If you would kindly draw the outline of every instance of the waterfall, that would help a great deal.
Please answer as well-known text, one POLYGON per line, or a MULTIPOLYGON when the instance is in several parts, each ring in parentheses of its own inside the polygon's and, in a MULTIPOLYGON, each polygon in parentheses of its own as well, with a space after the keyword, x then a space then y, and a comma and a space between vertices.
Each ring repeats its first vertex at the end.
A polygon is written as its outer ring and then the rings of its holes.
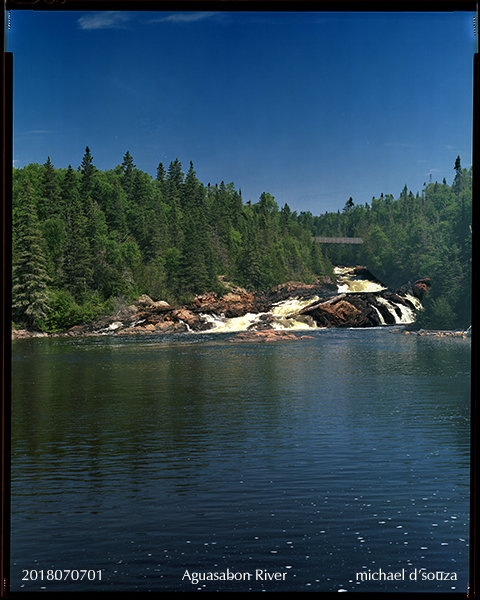
POLYGON ((276 303, 271 313, 275 316, 282 317, 287 317, 292 316, 298 314, 300 310, 310 305, 315 302, 319 301, 319 296, 314 296, 307 299, 300 300, 297 298, 290 299, 285 301, 276 303))
POLYGON ((292 298, 281 302, 276 303, 270 313, 249 313, 240 317, 227 318, 223 315, 219 315, 202 314, 201 316, 204 321, 212 324, 210 332, 223 333, 244 331, 257 326, 261 326, 264 321, 268 320, 268 322, 274 330, 305 330, 318 328, 312 317, 305 315, 297 315, 301 309, 318 300, 317 295, 307 299, 292 298))
POLYGON ((380 296, 377 297, 378 302, 386 307, 390 313, 394 316, 396 324, 409 324, 415 322, 415 312, 410 308, 402 304, 392 302, 380 296), (400 315, 399 316, 398 311, 400 311, 400 315))
POLYGON ((261 319, 261 316, 269 313, 260 313, 256 314, 248 313, 240 317, 227 318, 223 315, 218 315, 202 314, 200 315, 205 322, 213 324, 209 332, 222 333, 245 331, 261 319))
MULTIPOLYGON (((371 326, 386 325, 385 307, 393 318, 386 321, 405 326, 415 321, 415 312, 422 309, 421 302, 410 294, 396 295, 390 291, 383 296, 388 289, 363 267, 343 267, 339 266, 334 268, 337 280, 337 295, 321 298, 317 295, 294 297, 274 303, 269 312, 249 313, 239 317, 226 318, 224 314, 216 315, 203 313, 199 315, 203 321, 211 326, 208 331, 216 333, 226 333, 262 329, 272 329, 277 331, 318 329, 320 327, 338 326, 336 321, 324 321, 324 316, 319 316, 314 312, 328 305, 331 315, 337 306, 352 304, 361 307, 362 303, 358 304, 358 299, 362 297, 364 315, 369 315, 364 306, 372 307, 378 316, 378 321, 370 320, 371 326), (344 296, 340 303, 340 295, 344 296)), ((346 326, 340 320, 341 326, 346 326)))
POLYGON ((379 317, 380 321, 380 322, 382 325, 386 325, 386 323, 383 316, 380 311, 379 311, 377 307, 373 306, 373 307, 377 313, 379 317))
POLYGON ((353 268, 349 267, 335 267, 334 272, 336 276, 338 289, 338 293, 358 293, 379 292, 387 289, 386 287, 379 283, 367 280, 355 274, 353 268))
POLYGON ((423 310, 423 306, 418 298, 415 297, 410 294, 407 293, 404 297, 414 305, 416 310, 423 310))

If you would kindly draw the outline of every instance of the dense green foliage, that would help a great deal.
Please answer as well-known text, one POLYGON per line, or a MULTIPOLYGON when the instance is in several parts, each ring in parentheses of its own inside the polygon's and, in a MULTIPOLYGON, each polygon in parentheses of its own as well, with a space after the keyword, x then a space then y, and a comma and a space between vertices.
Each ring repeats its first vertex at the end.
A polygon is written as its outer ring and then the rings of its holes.
POLYGON ((21 317, 28 325, 37 326, 46 318, 49 311, 48 300, 48 286, 50 282, 50 278, 47 273, 47 262, 44 249, 45 245, 42 237, 33 203, 32 190, 27 180, 23 186, 18 199, 18 207, 15 215, 14 226, 16 235, 15 258, 12 274, 12 315, 16 318, 21 317))
POLYGON ((177 158, 166 169, 160 162, 155 178, 137 169, 129 152, 125 154, 122 164, 112 170, 103 172, 95 168, 88 146, 79 168, 55 169, 49 158, 44 165, 32 164, 13 172, 13 261, 15 278, 19 278, 25 262, 35 274, 35 310, 21 302, 19 283, 13 290, 14 321, 53 331, 92 319, 146 293, 155 300, 166 300, 171 303, 184 303, 197 294, 209 291, 226 291, 219 280, 221 274, 226 280, 250 289, 262 289, 290 280, 314 281, 320 275, 333 275, 333 267, 312 239, 310 231, 287 206, 280 210, 272 196, 264 191, 256 204, 244 203, 232 183, 205 187, 197 178, 191 162, 186 174, 177 158), (20 222, 27 216, 31 220, 29 238, 20 222))
POLYGON ((177 158, 166 169, 159 163, 155 179, 135 167, 131 154, 127 151, 120 166, 103 172, 96 168, 88 146, 78 169, 56 169, 48 158, 44 165, 32 164, 13 172, 13 283, 12 316, 15 322, 54 332, 111 311, 145 293, 154 299, 182 304, 203 291, 225 291, 218 277, 250 289, 263 289, 290 280, 311 282, 321 275, 333 276, 333 264, 364 264, 386 283, 394 287, 423 276, 432 278, 432 289, 418 322, 422 327, 442 328, 463 327, 470 325, 472 173, 462 168, 457 157, 454 185, 431 183, 416 197, 405 187, 397 201, 390 195, 373 198, 370 204, 356 205, 351 197, 341 212, 320 215, 292 212, 287 204, 280 209, 271 194, 264 192, 257 203, 245 202, 232 183, 206 186, 197 179, 192 162, 186 174, 177 158), (321 245, 311 240, 313 236, 351 236, 364 238, 363 245, 321 245))
POLYGON ((436 182, 425 185, 422 194, 413 195, 405 186, 398 199, 382 193, 379 198, 372 198, 371 204, 355 205, 351 197, 346 203, 342 212, 330 213, 317 217, 307 214, 304 218, 314 236, 342 236, 363 237, 364 243, 358 246, 342 245, 324 245, 325 255, 335 264, 364 264, 381 280, 392 287, 397 287, 409 281, 424 277, 430 278, 432 285, 430 293, 423 301, 425 309, 417 318, 417 327, 443 329, 468 327, 471 323, 472 243, 472 170, 461 169, 460 156, 456 158, 454 169, 455 175, 452 186, 436 182))

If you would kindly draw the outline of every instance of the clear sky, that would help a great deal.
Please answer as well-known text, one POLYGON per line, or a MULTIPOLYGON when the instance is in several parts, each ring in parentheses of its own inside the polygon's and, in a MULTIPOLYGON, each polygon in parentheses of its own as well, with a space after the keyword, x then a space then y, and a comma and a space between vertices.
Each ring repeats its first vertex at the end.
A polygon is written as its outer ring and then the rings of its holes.
POLYGON ((453 182, 455 158, 460 154, 463 168, 472 164, 473 55, 477 47, 472 25, 474 12, 383 13, 359 12, 56 12, 12 11, 6 49, 14 54, 14 167, 45 162, 49 155, 55 167, 78 167, 88 144, 95 164, 101 171, 116 167, 128 149, 137 167, 155 177, 159 161, 167 167, 177 156, 186 171, 192 160, 199 180, 205 184, 233 182, 245 201, 256 202, 263 191, 272 193, 280 207, 287 203, 293 211, 310 211, 315 215, 343 208, 350 195, 358 205, 384 193, 398 197, 405 184, 415 193, 431 180, 453 182))

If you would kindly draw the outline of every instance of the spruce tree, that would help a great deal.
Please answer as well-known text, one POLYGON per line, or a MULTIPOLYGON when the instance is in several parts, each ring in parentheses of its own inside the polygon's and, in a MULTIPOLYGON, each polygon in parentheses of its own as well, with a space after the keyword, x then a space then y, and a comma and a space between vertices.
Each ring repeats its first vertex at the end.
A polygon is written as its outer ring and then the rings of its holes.
POLYGON ((165 170, 164 166, 162 162, 160 162, 157 168, 156 177, 157 182, 163 183, 165 180, 165 170))
POLYGON ((49 311, 49 302, 48 286, 50 279, 47 272, 47 262, 44 249, 44 241, 41 234, 33 201, 33 192, 29 182, 25 181, 19 198, 19 202, 14 221, 14 236, 12 280, 12 315, 15 320, 24 322, 28 326, 41 327, 49 311))
POLYGON ((45 170, 40 184, 41 198, 39 201, 38 210, 38 215, 40 222, 52 217, 59 215, 62 211, 60 189, 55 169, 48 156, 46 163, 43 165, 45 170))
POLYGON ((184 174, 182 171, 182 166, 177 157, 175 161, 171 162, 169 166, 167 175, 168 193, 168 199, 171 204, 179 202, 180 198, 181 188, 183 184, 184 178, 184 174))
POLYGON ((124 207, 124 202, 122 196, 126 196, 124 192, 117 180, 113 181, 113 189, 112 194, 106 215, 107 222, 112 230, 117 231, 120 240, 128 238, 128 230, 124 207))
POLYGON ((455 163, 454 169, 456 173, 452 187, 455 194, 459 195, 463 190, 467 182, 466 177, 466 169, 465 171, 462 169, 460 156, 457 156, 455 163))
POLYGON ((240 260, 240 268, 243 281, 249 289, 259 289, 263 282, 263 278, 260 263, 260 254, 258 246, 258 234, 254 219, 253 217, 251 222, 247 224, 246 231, 246 242, 243 247, 242 256, 240 260))
POLYGON ((89 147, 87 145, 79 170, 82 174, 80 191, 83 197, 87 196, 91 193, 93 186, 93 179, 96 168, 93 164, 93 158, 90 151, 89 147))
POLYGON ((185 221, 185 237, 182 251, 181 266, 182 288, 192 294, 197 294, 207 291, 210 284, 207 267, 204 256, 204 249, 197 234, 197 212, 193 211, 186 216, 185 221))
POLYGON ((164 200, 166 196, 166 172, 164 166, 162 162, 160 162, 157 168, 155 184, 160 193, 162 200, 164 200))
POLYGON ((68 208, 71 204, 74 191, 78 191, 78 176, 73 168, 70 163, 64 176, 63 180, 61 184, 61 195, 63 211, 62 215, 65 219, 67 216, 68 208))
POLYGON ((133 177, 136 165, 133 164, 133 158, 127 150, 122 163, 123 172, 122 185, 123 188, 127 194, 128 198, 130 201, 133 187, 133 177))
POLYGON ((66 240, 64 256, 64 284, 68 291, 70 291, 76 300, 82 300, 88 289, 91 280, 92 272, 92 257, 91 257, 89 240, 87 236, 87 218, 77 190, 72 190, 70 206, 68 208, 68 213, 66 229, 66 240))

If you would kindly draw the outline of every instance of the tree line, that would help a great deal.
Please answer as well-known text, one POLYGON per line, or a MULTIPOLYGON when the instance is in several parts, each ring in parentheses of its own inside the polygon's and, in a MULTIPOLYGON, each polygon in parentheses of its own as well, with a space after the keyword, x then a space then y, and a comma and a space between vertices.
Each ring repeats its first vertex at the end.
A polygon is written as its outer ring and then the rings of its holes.
POLYGON ((64 329, 77 323, 90 320, 144 294, 175 304, 189 302, 197 293, 226 291, 218 276, 248 289, 264 289, 289 280, 313 281, 320 275, 333 275, 333 266, 312 238, 310 231, 286 205, 280 210, 272 195, 264 191, 256 204, 244 203, 233 183, 205 185, 198 180, 192 162, 186 174, 177 158, 166 168, 160 162, 155 178, 137 168, 128 150, 121 164, 111 170, 101 171, 94 166, 92 154, 87 146, 79 168, 56 169, 48 157, 44 165, 31 164, 21 169, 13 169, 13 234, 12 321, 50 331, 64 329))
POLYGON ((431 183, 416 197, 405 187, 397 201, 390 195, 372 199, 371 204, 356 205, 351 197, 341 212, 314 216, 309 212, 292 212, 287 203, 280 209, 272 195, 263 191, 257 203, 245 202, 233 183, 205 185, 198 180, 192 162, 186 172, 177 158, 166 168, 160 162, 155 178, 137 168, 128 150, 121 164, 111 170, 102 171, 95 166, 88 146, 78 167, 55 168, 48 157, 44 165, 34 164, 13 171, 12 224, 12 318, 15 323, 54 332, 117 310, 143 294, 174 304, 184 304, 200 293, 226 291, 218 276, 248 289, 261 290, 291 280, 312 282, 320 276, 334 277, 333 264, 364 264, 387 283, 425 276, 432 277, 432 292, 423 317, 425 326, 454 327, 470 323, 471 241, 471 174, 456 161, 454 185, 431 183), (353 236, 365 239, 361 247, 321 245, 314 241, 313 236, 353 236))

